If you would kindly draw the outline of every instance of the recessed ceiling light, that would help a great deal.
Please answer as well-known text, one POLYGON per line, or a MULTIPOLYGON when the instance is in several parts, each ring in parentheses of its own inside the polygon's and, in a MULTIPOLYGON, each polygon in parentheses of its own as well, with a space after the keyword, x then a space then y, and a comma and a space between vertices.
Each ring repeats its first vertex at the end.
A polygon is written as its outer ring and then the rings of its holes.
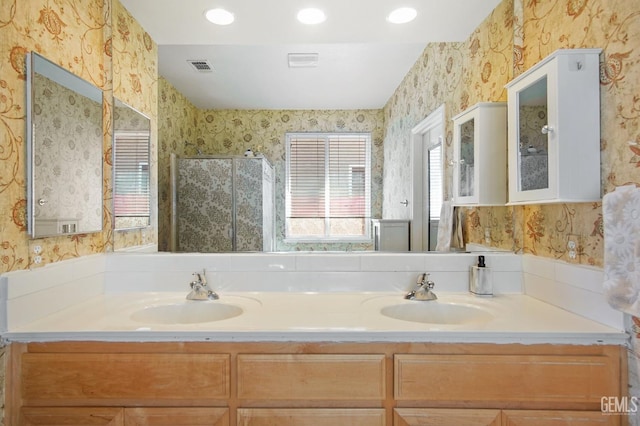
POLYGON ((228 25, 235 21, 234 14, 224 9, 221 8, 209 9, 205 14, 206 19, 215 24, 220 25, 228 25))
POLYGON ((326 17, 325 13, 321 10, 316 8, 307 8, 299 11, 297 15, 297 19, 301 22, 308 25, 313 25, 321 23, 325 21, 326 17))
POLYGON ((417 15, 417 11, 415 9, 407 7, 403 7, 394 10, 388 15, 387 20, 392 23, 397 24, 402 24, 407 23, 415 19, 417 15))

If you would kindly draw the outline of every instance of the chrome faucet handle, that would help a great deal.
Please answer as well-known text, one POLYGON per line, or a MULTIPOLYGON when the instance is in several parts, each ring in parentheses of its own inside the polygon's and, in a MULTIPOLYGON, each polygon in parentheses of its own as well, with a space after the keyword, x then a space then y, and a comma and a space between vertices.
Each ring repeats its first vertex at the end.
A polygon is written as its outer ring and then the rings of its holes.
POLYGON ((203 268, 202 273, 196 272, 192 274, 197 279, 190 282, 191 292, 187 296, 187 300, 215 300, 219 299, 218 294, 208 287, 206 276, 206 270, 203 268))
POLYGON ((205 285, 206 285, 206 271, 203 269, 202 273, 198 272, 194 272, 192 275, 196 277, 197 277, 197 281, 205 285))
POLYGON ((430 290, 434 288, 435 286, 435 282, 431 280, 428 279, 428 278, 430 274, 427 273, 425 279, 427 281, 424 281, 423 285, 427 287, 426 288, 430 290))
POLYGON ((407 293, 404 298, 410 300, 415 300, 426 301, 437 300, 437 296, 431 291, 435 285, 434 281, 428 280, 429 273, 423 273, 418 276, 415 288, 407 293))

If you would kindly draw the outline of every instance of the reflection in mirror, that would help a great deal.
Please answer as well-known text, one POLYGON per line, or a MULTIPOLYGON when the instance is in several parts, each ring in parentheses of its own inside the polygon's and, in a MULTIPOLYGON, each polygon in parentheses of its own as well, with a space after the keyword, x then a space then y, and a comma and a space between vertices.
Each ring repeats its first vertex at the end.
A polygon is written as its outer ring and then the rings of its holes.
POLYGON ((113 162, 114 187, 113 189, 114 229, 130 229, 148 227, 150 223, 150 132, 151 127, 149 118, 114 97, 113 162))
POLYGON ((547 80, 546 76, 518 93, 519 134, 518 177, 519 191, 535 190, 548 188, 549 184, 548 155, 548 137, 545 129, 547 125, 547 80))
POLYGON ((459 175, 460 179, 459 186, 458 197, 470 197, 474 195, 474 146, 475 124, 474 118, 465 122, 460 125, 460 158, 457 159, 457 165, 459 168, 459 175))
POLYGON ((445 109, 443 104, 434 110, 411 130, 412 144, 411 160, 412 166, 412 205, 410 229, 410 247, 411 251, 421 252, 435 249, 442 202, 444 198, 443 191, 443 175, 444 171, 443 162, 444 154, 442 145, 444 124, 444 115, 445 109))
POLYGON ((437 245, 440 216, 444 197, 443 190, 443 153, 441 132, 441 126, 431 131, 438 136, 428 147, 427 155, 428 161, 428 186, 429 204, 428 208, 429 224, 429 233, 428 240, 429 242, 428 251, 435 251, 437 245))
POLYGON ((28 231, 33 238, 66 234, 91 233, 102 230, 102 152, 103 141, 102 90, 35 53, 28 53, 27 58, 27 113, 28 231))

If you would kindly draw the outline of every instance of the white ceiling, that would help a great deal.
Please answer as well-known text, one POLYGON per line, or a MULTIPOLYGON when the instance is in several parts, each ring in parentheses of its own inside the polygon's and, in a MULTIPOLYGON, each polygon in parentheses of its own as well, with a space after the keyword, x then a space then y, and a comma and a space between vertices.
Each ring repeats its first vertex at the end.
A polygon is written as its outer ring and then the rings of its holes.
POLYGON ((278 0, 120 0, 126 8, 159 45, 159 73, 200 109, 357 109, 382 108, 429 42, 464 41, 502 0, 278 0), (418 17, 410 24, 398 25, 388 23, 385 18, 393 8, 410 5, 418 10, 418 17), (205 20, 204 11, 215 7, 223 7, 235 14, 236 21, 230 26, 216 26, 205 20), (328 15, 323 24, 308 26, 298 23, 295 16, 300 8, 319 7, 328 15), (319 53, 318 68, 287 68, 287 53, 319 53), (209 61, 214 69, 209 73, 198 73, 186 62, 193 59, 209 61))

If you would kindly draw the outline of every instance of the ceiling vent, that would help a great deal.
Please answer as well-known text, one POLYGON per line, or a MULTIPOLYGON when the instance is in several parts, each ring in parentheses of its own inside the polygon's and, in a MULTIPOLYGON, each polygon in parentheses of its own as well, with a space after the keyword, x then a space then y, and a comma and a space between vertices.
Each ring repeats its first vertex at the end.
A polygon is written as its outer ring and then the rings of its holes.
POLYGON ((212 66, 208 60, 187 60, 187 61, 197 72, 208 73, 212 72, 213 70, 212 66))
POLYGON ((291 68, 300 68, 317 67, 318 65, 319 53, 288 53, 288 66, 291 68))

